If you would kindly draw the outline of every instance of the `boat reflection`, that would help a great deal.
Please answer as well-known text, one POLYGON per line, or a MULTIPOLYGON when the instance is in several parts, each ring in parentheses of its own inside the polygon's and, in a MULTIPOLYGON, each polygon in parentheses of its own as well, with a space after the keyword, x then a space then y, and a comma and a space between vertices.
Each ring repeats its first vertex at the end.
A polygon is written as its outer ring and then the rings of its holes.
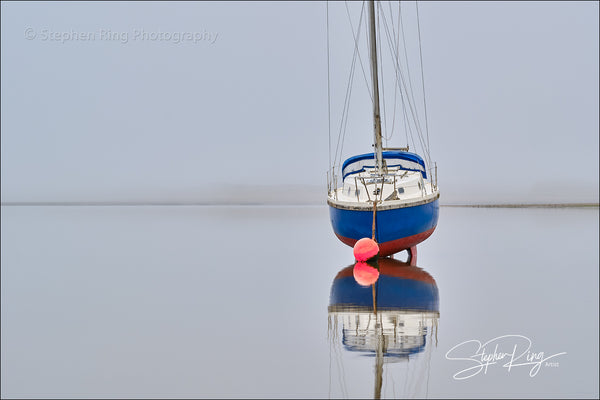
POLYGON ((437 346, 437 324, 439 316, 439 297, 437 284, 430 274, 409 262, 404 262, 389 258, 380 258, 375 262, 371 262, 369 267, 378 269, 379 275, 371 286, 363 286, 365 282, 361 281, 363 269, 370 268, 358 263, 342 269, 335 278, 331 288, 329 310, 329 327, 334 333, 332 337, 333 341, 339 341, 339 331, 341 327, 341 342, 345 350, 358 353, 375 358, 375 377, 374 398, 380 398, 383 379, 383 363, 396 363, 409 360, 425 350, 428 346, 427 336, 434 338, 437 346))

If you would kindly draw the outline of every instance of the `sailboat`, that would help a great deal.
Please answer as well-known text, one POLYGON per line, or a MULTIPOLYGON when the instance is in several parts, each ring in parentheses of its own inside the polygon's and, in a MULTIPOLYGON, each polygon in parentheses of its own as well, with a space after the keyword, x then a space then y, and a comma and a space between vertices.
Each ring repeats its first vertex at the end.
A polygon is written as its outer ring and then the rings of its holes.
POLYGON ((353 246, 360 238, 371 237, 379 244, 380 256, 388 256, 404 250, 416 253, 416 245, 427 239, 434 231, 437 225, 439 212, 439 190, 437 184, 437 166, 433 178, 431 165, 420 155, 409 151, 409 147, 384 148, 382 144, 382 132, 380 106, 377 43, 375 20, 375 1, 368 1, 369 19, 369 50, 371 69, 371 87, 372 91, 374 139, 373 143, 374 151, 349 157, 344 161, 338 174, 333 166, 328 176, 328 203, 331 222, 335 235, 348 246, 353 246))

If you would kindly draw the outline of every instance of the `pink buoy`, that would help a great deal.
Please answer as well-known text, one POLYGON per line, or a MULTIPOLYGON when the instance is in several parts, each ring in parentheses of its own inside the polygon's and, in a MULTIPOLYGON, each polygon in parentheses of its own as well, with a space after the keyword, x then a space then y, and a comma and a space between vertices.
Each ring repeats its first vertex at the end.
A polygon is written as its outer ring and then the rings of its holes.
POLYGON ((354 266, 353 271, 353 275, 355 280, 359 285, 364 286, 369 286, 374 284, 378 279, 379 275, 379 271, 375 268, 371 266, 364 262, 357 262, 354 266))
POLYGON ((375 256, 379 253, 379 248, 376 242, 369 238, 363 238, 358 240, 354 246, 353 251, 356 260, 360 262, 365 261, 375 256))

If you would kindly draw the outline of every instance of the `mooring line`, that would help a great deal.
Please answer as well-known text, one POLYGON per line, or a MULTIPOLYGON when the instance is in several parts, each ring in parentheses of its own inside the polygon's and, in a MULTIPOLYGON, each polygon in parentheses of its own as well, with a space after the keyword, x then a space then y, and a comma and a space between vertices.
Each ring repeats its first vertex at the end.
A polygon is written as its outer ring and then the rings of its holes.
POLYGON ((376 213, 377 201, 375 198, 373 205, 373 214, 372 233, 372 240, 376 241, 376 213))

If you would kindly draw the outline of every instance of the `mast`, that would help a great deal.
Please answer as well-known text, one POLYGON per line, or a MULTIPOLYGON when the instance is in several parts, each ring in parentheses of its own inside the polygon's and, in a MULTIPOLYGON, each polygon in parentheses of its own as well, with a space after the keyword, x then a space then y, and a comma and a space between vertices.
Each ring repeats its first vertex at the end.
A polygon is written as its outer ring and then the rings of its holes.
POLYGON ((382 146, 381 127, 379 99, 377 63, 376 32, 375 21, 374 0, 370 0, 369 3, 369 14, 370 36, 370 48, 371 70, 373 89, 373 103, 374 125, 374 135, 375 159, 378 172, 381 173, 383 169, 382 166, 382 146))

